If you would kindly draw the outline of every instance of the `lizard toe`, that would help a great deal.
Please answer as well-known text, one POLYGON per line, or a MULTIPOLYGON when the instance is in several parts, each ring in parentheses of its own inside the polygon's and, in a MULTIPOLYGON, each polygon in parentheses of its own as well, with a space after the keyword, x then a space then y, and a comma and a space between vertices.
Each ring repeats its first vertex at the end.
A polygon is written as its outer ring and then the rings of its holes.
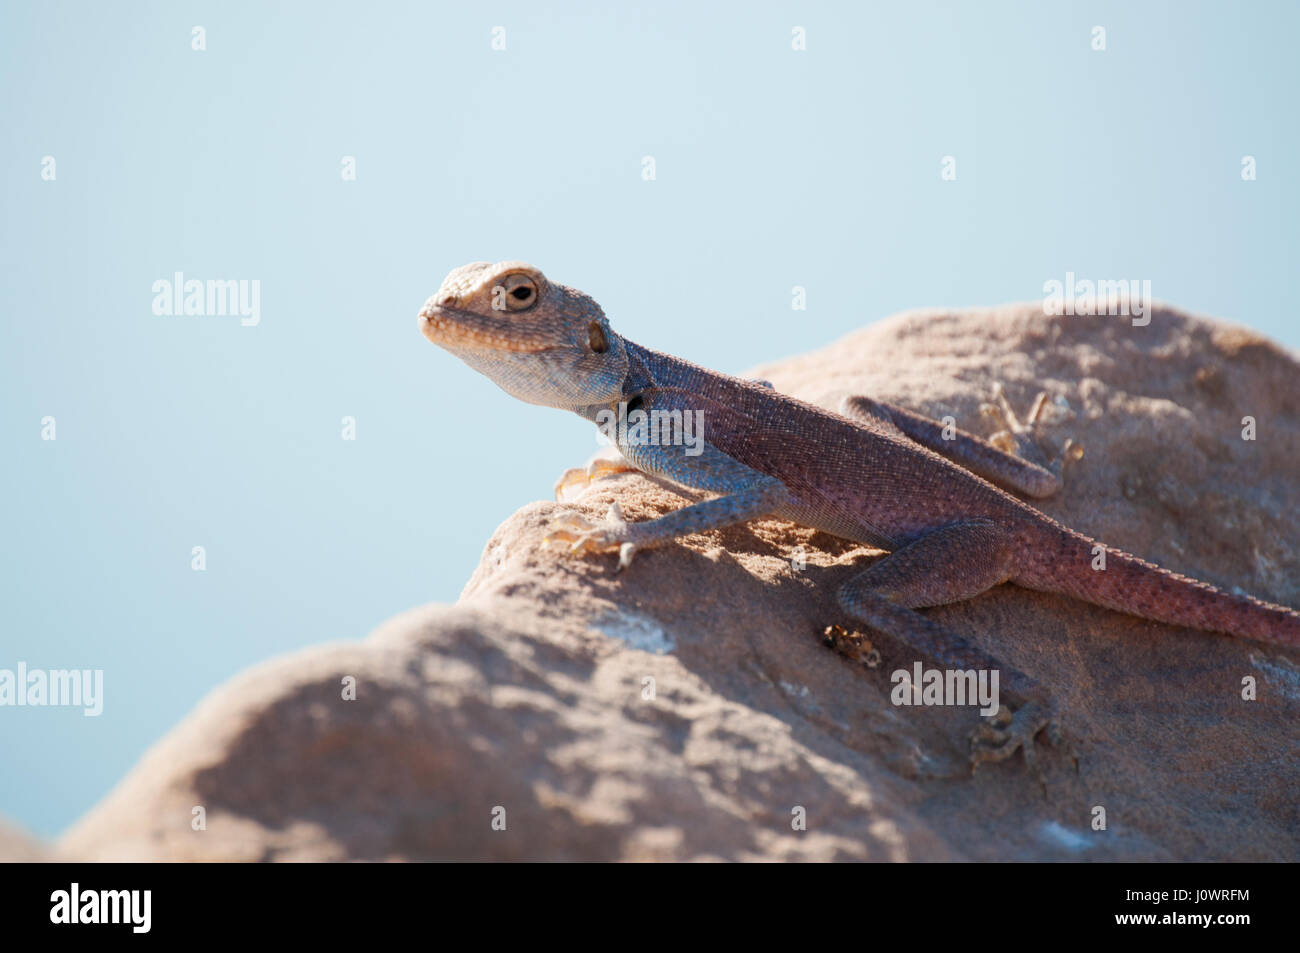
POLYGON ((558 502, 564 502, 569 499, 576 498, 588 487, 591 479, 587 468, 568 468, 554 484, 554 499, 558 502), (577 488, 575 492, 570 492, 571 488, 577 488))
POLYGON ((1076 415, 1062 396, 1052 400, 1044 390, 1036 395, 1027 419, 1022 422, 1011 406, 1000 383, 995 383, 993 389, 993 402, 982 403, 979 411, 999 429, 987 439, 996 448, 1047 470, 1055 479, 1041 488, 1040 495, 1050 495, 1059 489, 1065 466, 1082 458, 1083 447, 1071 438, 1066 439, 1061 450, 1049 459, 1049 452, 1040 441, 1040 431, 1072 418, 1076 415))
MULTIPOLYGON (((581 514, 571 513, 558 517, 552 524, 550 530, 543 540, 543 546, 548 547, 554 544, 568 544, 567 551, 569 555, 620 551, 620 569, 625 563, 622 556, 622 549, 632 545, 627 539, 627 522, 595 521, 581 514)), ((626 563, 631 561, 631 551, 626 555, 626 563)))
POLYGON ((558 503, 578 498, 596 481, 619 474, 638 471, 620 456, 615 457, 606 452, 597 455, 584 467, 569 468, 560 477, 554 485, 555 498, 558 503))
POLYGON ((633 557, 637 551, 636 545, 630 542, 624 542, 619 548, 619 561, 615 571, 621 571, 630 566, 633 557))
POLYGON ((1050 709, 1036 702, 1031 702, 1012 714, 1004 705, 989 721, 981 723, 970 735, 972 770, 982 763, 1004 761, 1021 750, 1028 766, 1035 769, 1037 760, 1035 739, 1046 727, 1049 741, 1055 742, 1061 735, 1050 709))

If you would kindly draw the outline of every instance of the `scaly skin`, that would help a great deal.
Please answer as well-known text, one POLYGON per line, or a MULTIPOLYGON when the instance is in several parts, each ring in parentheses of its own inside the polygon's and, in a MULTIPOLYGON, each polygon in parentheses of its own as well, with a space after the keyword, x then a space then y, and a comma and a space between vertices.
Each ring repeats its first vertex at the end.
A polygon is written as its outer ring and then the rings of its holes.
POLYGON ((594 422, 601 411, 701 411, 705 426, 702 453, 689 456, 685 447, 624 440, 618 446, 629 466, 676 485, 717 495, 645 523, 628 524, 615 506, 603 524, 573 514, 561 520, 550 537, 567 542, 573 552, 617 551, 624 567, 637 551, 692 533, 772 514, 890 552, 842 587, 838 603, 854 619, 903 639, 947 668, 1001 670, 1004 691, 1022 709, 977 731, 973 761, 1002 760, 1020 747, 1030 757, 1033 737, 1045 726, 1057 733, 1045 695, 1034 683, 913 610, 965 600, 1003 582, 1074 597, 1139 617, 1291 647, 1300 646, 1300 612, 1217 589, 1100 544, 1047 517, 993 483, 1032 497, 1051 496, 1061 485, 1055 473, 967 433, 944 434, 940 424, 904 409, 861 397, 849 398, 838 415, 779 393, 765 383, 737 379, 637 345, 614 333, 598 303, 579 291, 551 282, 536 268, 520 262, 477 262, 454 270, 419 314, 423 334, 525 402, 568 409, 594 422), (1093 569, 1097 552, 1105 551, 1105 570, 1093 569))

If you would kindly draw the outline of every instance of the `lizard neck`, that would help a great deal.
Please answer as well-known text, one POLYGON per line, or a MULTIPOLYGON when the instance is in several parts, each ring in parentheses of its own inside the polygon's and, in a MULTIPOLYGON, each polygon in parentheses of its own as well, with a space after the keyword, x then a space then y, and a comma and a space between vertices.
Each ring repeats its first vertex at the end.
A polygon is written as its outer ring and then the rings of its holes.
POLYGON ((654 372, 656 363, 666 357, 625 339, 624 344, 628 359, 628 373, 623 386, 624 399, 639 393, 659 383, 658 377, 654 372))
POLYGON ((616 411, 619 402, 624 401, 656 384, 658 379, 654 371, 657 365, 669 357, 647 349, 620 336, 620 340, 628 359, 628 370, 618 398, 610 402, 581 406, 573 408, 578 415, 594 423, 599 412, 612 409, 616 411))

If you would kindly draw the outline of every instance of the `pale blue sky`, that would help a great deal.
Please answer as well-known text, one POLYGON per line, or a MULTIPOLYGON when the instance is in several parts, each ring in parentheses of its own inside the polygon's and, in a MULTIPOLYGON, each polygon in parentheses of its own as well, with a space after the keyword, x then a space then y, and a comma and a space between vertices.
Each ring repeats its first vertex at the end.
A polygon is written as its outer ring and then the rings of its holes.
POLYGON ((1049 278, 1149 278, 1156 298, 1253 326, 1295 348, 1300 338, 1290 294, 1297 254, 1300 7, 1293 3, 782 3, 540 4, 6 3, 0 9, 3 283, 0 287, 0 667, 103 668, 105 713, 0 707, 0 813, 51 836, 87 809, 211 688, 254 662, 316 642, 357 638, 400 609, 456 598, 494 527, 596 447, 578 418, 519 404, 419 336, 414 315, 450 268, 471 260, 524 259, 600 300, 619 332, 727 372, 816 347, 903 308, 1037 299, 1049 278), (152 283, 179 270, 191 278, 260 280, 262 321, 153 315, 152 283), (808 311, 790 311, 791 286, 808 288, 808 311), (957 182, 940 181, 942 156, 957 157, 957 182), (1241 156, 1257 157, 1258 181, 1242 182, 1241 156), (192 546, 206 546, 208 570, 191 571, 192 546), (357 418, 357 441, 340 440, 342 416, 357 418), (340 179, 342 156, 356 156, 357 181, 340 179), (1089 48, 1093 25, 1106 27, 1107 51, 1089 48), (56 417, 57 441, 40 440, 42 417, 56 417), (793 26, 807 28, 807 51, 791 51, 793 26), (641 180, 642 156, 655 156, 657 181, 641 180), (205 27, 207 51, 191 50, 192 26, 205 27), (42 157, 56 158, 56 180, 41 179, 42 157), (496 25, 506 27, 506 51, 490 49, 496 25))

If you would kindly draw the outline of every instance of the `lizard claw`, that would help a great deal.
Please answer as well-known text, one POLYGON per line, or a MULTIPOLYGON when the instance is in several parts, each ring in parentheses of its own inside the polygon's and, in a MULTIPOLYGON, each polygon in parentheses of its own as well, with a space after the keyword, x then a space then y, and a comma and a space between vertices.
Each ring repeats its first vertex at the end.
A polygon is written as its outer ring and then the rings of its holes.
POLYGON ((556 502, 563 502, 571 495, 567 492, 571 486, 581 488, 571 496, 576 497, 589 485, 591 478, 587 468, 568 468, 554 484, 554 498, 556 502))
POLYGON ((1060 746, 1064 739, 1053 712, 1049 707, 1037 702, 1030 702, 1013 714, 1005 705, 1001 706, 998 713, 980 724, 971 734, 971 758, 972 770, 985 761, 999 762, 1010 758, 1018 749, 1023 751, 1027 767, 1037 770, 1035 737, 1046 728, 1049 743, 1060 746))
POLYGON ((563 502, 567 499, 574 499, 581 495, 595 480, 619 473, 636 471, 624 459, 607 456, 598 456, 584 467, 569 468, 560 477, 554 485, 554 497, 557 502, 563 502), (578 488, 573 492, 569 492, 571 488, 578 488))
POLYGON ((616 551, 619 553, 618 571, 629 566, 637 549, 636 545, 628 539, 629 525, 624 518, 619 504, 615 501, 610 507, 605 521, 594 521, 581 514, 574 513, 562 515, 553 523, 551 531, 543 540, 543 547, 555 543, 568 544, 568 555, 616 551))
POLYGON ((1063 449, 1049 462, 1038 441, 1038 432, 1041 426, 1058 423, 1075 415, 1062 397, 1050 402, 1046 391, 1039 391, 1027 419, 1022 423, 1011 406, 1000 383, 993 385, 993 403, 983 403, 979 411, 999 429, 987 440, 999 449, 1045 468, 1060 478, 1064 464, 1080 459, 1083 455, 1083 448, 1071 438, 1066 440, 1063 449))

